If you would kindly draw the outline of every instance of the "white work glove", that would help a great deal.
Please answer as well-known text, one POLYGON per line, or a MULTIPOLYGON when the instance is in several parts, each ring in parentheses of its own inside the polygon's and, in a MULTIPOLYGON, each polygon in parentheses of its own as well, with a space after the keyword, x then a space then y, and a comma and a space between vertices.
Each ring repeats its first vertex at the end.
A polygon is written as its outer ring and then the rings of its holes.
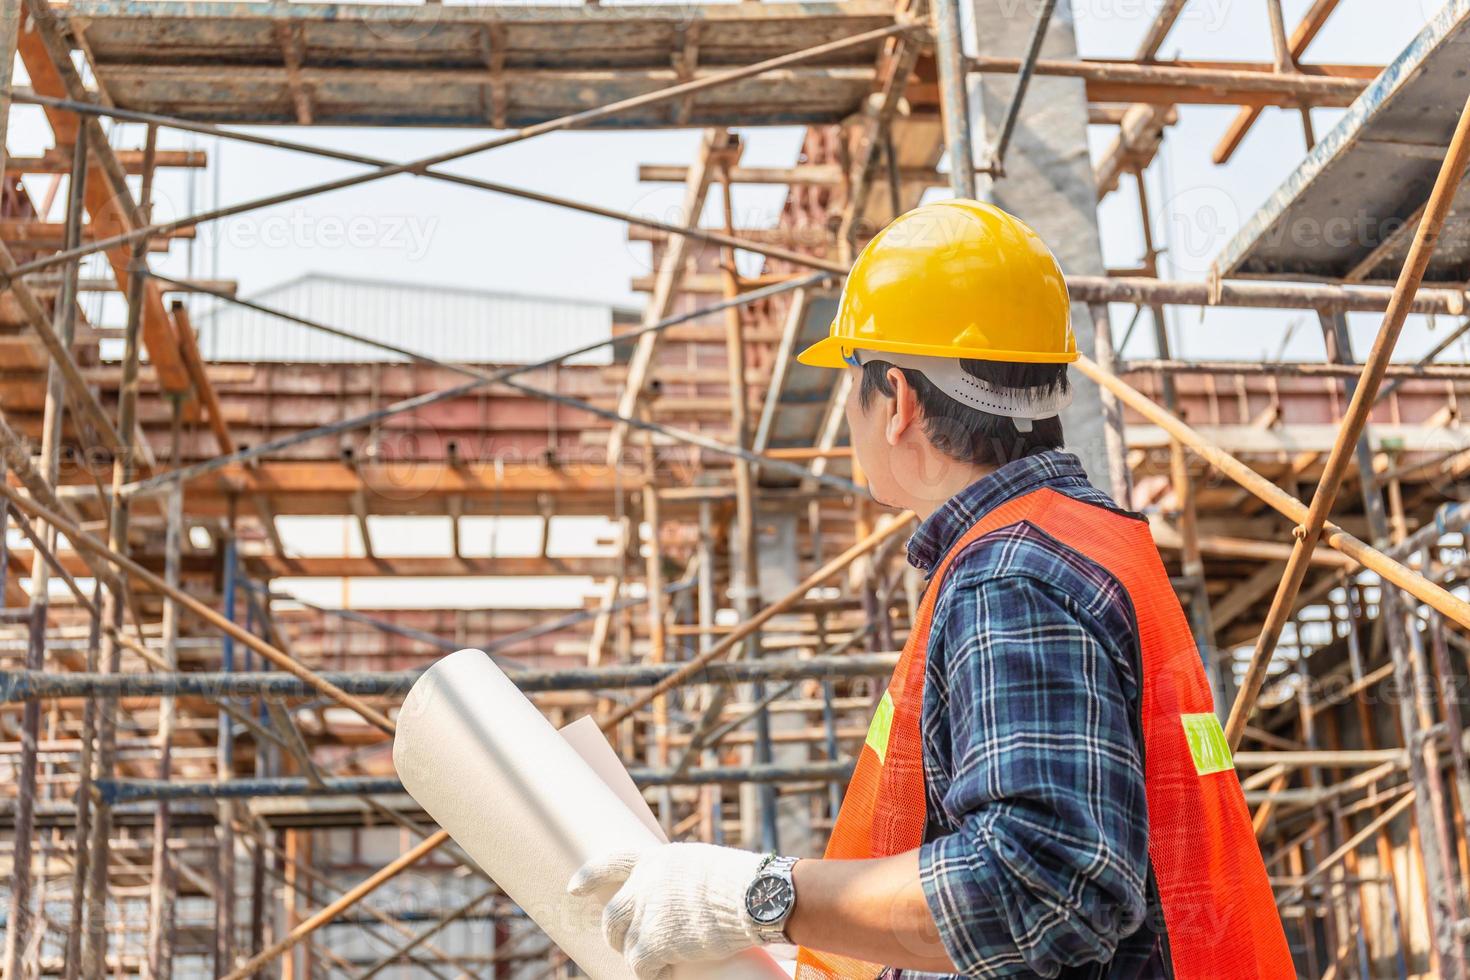
POLYGON ((620 953, 640 980, 669 980, 672 964, 724 959, 744 949, 761 944, 745 911, 745 895, 763 860, 764 855, 702 843, 670 843, 639 851, 619 850, 589 861, 572 877, 567 890, 575 896, 588 896, 613 885, 621 886, 605 908, 602 921, 604 936, 611 947, 620 953))

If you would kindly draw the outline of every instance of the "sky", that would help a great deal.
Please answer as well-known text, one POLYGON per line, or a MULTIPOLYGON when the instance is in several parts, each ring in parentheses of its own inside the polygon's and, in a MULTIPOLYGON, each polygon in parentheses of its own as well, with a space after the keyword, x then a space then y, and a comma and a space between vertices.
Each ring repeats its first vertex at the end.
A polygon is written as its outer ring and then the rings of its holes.
MULTIPOLYGON (((629 243, 619 222, 405 175, 204 225, 194 248, 177 244, 167 260, 155 255, 154 264, 165 272, 236 278, 245 296, 309 270, 561 295, 641 306, 630 280, 649 271, 647 245, 629 243)), ((1295 167, 1305 146, 1296 112, 1267 110, 1230 164, 1217 168, 1208 155, 1236 110, 1228 107, 1184 107, 1149 178, 1159 240, 1167 245, 1166 271, 1179 278, 1198 279, 1237 228, 1295 167)), ((639 163, 689 163, 699 140, 698 130, 551 134, 456 162, 446 169, 643 214, 667 215, 677 207, 679 187, 638 182, 639 163)), ((206 174, 171 172, 158 182, 156 214, 160 219, 359 172, 358 166, 237 143, 165 132, 161 145, 203 147, 212 157, 206 174)), ((1344 0, 1306 60, 1385 64, 1403 48, 1440 0, 1344 0)), ((1266 4, 1257 0, 1191 0, 1161 53, 1165 57, 1271 60, 1266 4)), ((1178 353, 1188 357, 1243 356, 1243 341, 1252 353, 1276 352, 1286 326, 1301 314, 1179 310, 1174 317, 1178 353)), ((282 128, 259 132, 395 159, 414 158, 482 139, 485 131, 282 128)), ((1161 0, 1071 0, 1083 56, 1129 57, 1161 0)), ((1142 255, 1135 194, 1127 183, 1103 203, 1099 215, 1106 261, 1113 266, 1134 266, 1142 255)), ((742 128, 749 165, 790 165, 802 139, 800 128, 742 128)), ((736 193, 737 226, 772 225, 785 193, 778 187, 738 187, 736 193)), ((18 106, 11 139, 12 153, 40 152, 50 137, 37 109, 18 106)), ((1296 330, 1286 356, 1318 359, 1322 352, 1316 330, 1296 330)), ((1425 324, 1415 324, 1406 333, 1401 349, 1410 354, 1433 344, 1425 324)), ((1092 127, 1091 139, 1095 155, 1113 138, 1110 127, 1092 127)), ((1285 0, 1287 21, 1299 21, 1311 0, 1285 0)), ((1327 132, 1341 111, 1315 110, 1317 132, 1327 132)), ((1365 345, 1377 324, 1359 316, 1353 330, 1365 345)), ((1130 356, 1150 356, 1148 331, 1139 331, 1130 356)), ((141 128, 133 126, 115 143, 141 145, 141 128)), ((28 179, 34 197, 44 197, 48 177, 28 179)), ((103 323, 121 323, 119 303, 104 310, 103 323)), ((1035 0, 1017 0, 1018 16, 1031 16, 1035 0)))
MULTIPOLYGON (((631 279, 649 272, 647 245, 630 243, 620 222, 405 175, 307 200, 262 210, 200 228, 198 240, 151 260, 164 274, 235 278, 246 296, 309 271, 576 297, 642 307, 643 296, 631 290, 631 279)), ((1237 110, 1230 107, 1183 107, 1148 178, 1166 277, 1201 280, 1214 255, 1295 167, 1305 149, 1297 112, 1267 109, 1230 164, 1217 168, 1209 153, 1237 110)), ((640 163, 688 164, 699 141, 697 129, 647 132, 550 134, 450 164, 445 169, 624 210, 667 217, 676 210, 680 188, 638 182, 640 163)), ((207 173, 168 171, 157 182, 155 216, 160 220, 360 172, 359 167, 282 151, 164 131, 159 146, 201 148, 211 155, 207 173)), ((1319 361, 1323 356, 1320 331, 1299 312, 1171 309, 1171 335, 1176 357, 1241 359, 1268 356, 1319 361)), ((1305 61, 1387 64, 1441 5, 1440 0, 1344 0, 1305 61)), ((1271 61, 1273 51, 1262 0, 1190 0, 1161 57, 1271 61)), ((261 128, 256 132, 394 159, 412 159, 483 139, 486 131, 261 128)), ((1162 0, 1072 0, 1081 54, 1091 57, 1130 57, 1162 0)), ((1140 262, 1142 245, 1135 194, 1128 182, 1098 210, 1107 265, 1124 268, 1140 262)), ((742 129, 746 165, 790 166, 801 143, 801 128, 742 129)), ((736 187, 737 227, 774 225, 785 192, 781 188, 736 187)), ((37 108, 16 106, 11 122, 10 153, 38 154, 49 146, 49 130, 37 108)), ((1423 352, 1454 325, 1413 317, 1398 347, 1403 359, 1423 352)), ((348 534, 350 552, 357 552, 356 529, 302 524, 289 535, 304 550, 348 534)), ((87 295, 92 322, 121 326, 121 303, 87 295)), ((405 593, 390 582, 355 584, 353 601, 372 606, 374 589, 401 602, 405 593)), ((1351 322, 1356 348, 1365 352, 1379 323, 1376 316, 1356 315, 1351 322)), ((1124 355, 1153 357, 1151 331, 1139 330, 1124 355)), ((1112 140, 1115 129, 1094 126, 1089 138, 1095 156, 1112 140)), ((1342 116, 1339 110, 1314 110, 1316 130, 1323 134, 1342 116)), ((141 146, 142 129, 133 125, 113 137, 114 145, 141 146)), ((1284 0, 1288 24, 1300 21, 1311 0, 1284 0)), ((340 597, 338 587, 317 583, 303 589, 326 602, 340 597)), ((458 584, 469 604, 485 604, 473 580, 458 584)), ((33 199, 45 198, 49 177, 27 179, 33 199)), ((1018 16, 1032 16, 1035 0, 1017 0, 1018 16)), ((1127 324, 1132 308, 1118 307, 1113 322, 1127 324)), ((530 600, 516 592, 507 604, 530 600)), ((1466 359, 1462 349, 1446 358, 1466 359)))

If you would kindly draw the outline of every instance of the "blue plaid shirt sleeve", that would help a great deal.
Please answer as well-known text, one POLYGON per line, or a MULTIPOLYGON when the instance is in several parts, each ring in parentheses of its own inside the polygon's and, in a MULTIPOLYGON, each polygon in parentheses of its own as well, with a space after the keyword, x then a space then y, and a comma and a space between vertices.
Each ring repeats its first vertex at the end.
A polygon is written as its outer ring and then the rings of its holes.
POLYGON ((921 882, 944 944, 960 973, 971 976, 1055 976, 1064 968, 1111 959, 1121 940, 1133 934, 1144 920, 1147 826, 1144 774, 1134 732, 1137 717, 1136 626, 1131 603, 1119 583, 1102 568, 1024 524, 985 537, 954 567, 936 609, 925 700, 926 752, 951 774, 940 799, 930 798, 931 818, 949 831, 923 845, 920 855, 921 882))

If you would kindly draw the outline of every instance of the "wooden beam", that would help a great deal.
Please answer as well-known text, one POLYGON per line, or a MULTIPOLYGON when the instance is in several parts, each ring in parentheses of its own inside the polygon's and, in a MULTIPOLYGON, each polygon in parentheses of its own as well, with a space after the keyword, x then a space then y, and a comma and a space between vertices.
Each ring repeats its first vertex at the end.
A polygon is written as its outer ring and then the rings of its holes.
POLYGON ((1212 605, 1212 626, 1218 634, 1274 590, 1285 569, 1285 560, 1266 563, 1242 583, 1234 584, 1222 599, 1212 605))
MULTIPOLYGON (((1201 535, 1198 542, 1200 551, 1204 554, 1222 558, 1276 561, 1284 561, 1291 551, 1291 545, 1285 541, 1265 541, 1218 535, 1201 535)), ((1161 550, 1177 551, 1183 548, 1184 540, 1177 528, 1163 518, 1151 517, 1150 526, 1155 543, 1161 550)), ((1341 553, 1326 551, 1314 555, 1314 562, 1327 567, 1356 568, 1356 563, 1341 553)))
POLYGON ((1174 107, 1143 103, 1128 106, 1123 115, 1118 133, 1099 159, 1094 168, 1099 200, 1116 190, 1123 174, 1145 169, 1157 153, 1166 127, 1177 122, 1178 114, 1174 107))
MULTIPOLYGON (((730 136, 725 128, 716 127, 704 130, 695 163, 686 179, 680 219, 692 226, 698 226, 716 163, 725 160, 732 151, 730 136)), ((643 325, 654 323, 669 316, 690 254, 691 239, 680 235, 666 245, 658 270, 658 279, 643 316, 643 325)), ((651 332, 641 336, 629 361, 628 377, 617 407, 619 414, 627 418, 635 415, 660 345, 661 332, 651 332)), ((611 431, 607 448, 607 462, 616 466, 622 454, 628 430, 626 423, 617 423, 611 431)), ((738 140, 732 149, 738 156, 738 140)))
POLYGON ((1137 61, 1146 62, 1155 60, 1164 43, 1183 11, 1188 0, 1166 0, 1148 29, 1136 56, 1137 61))
MULTIPOLYGON (((1272 65, 1249 63, 1223 63, 1217 66, 1184 64, 1179 62, 1141 64, 1130 62, 1093 59, 1066 60, 1040 59, 1035 68, 1037 75, 1081 78, 1086 81, 1088 100, 1100 102, 1146 102, 1158 104, 1277 105, 1297 106, 1303 104, 1337 107, 1349 106, 1382 69, 1374 66, 1304 66, 1295 74, 1276 74, 1272 65)), ((973 71, 997 73, 1017 73, 1021 68, 1021 59, 986 56, 969 59, 973 71)))
POLYGON ((211 430, 215 437, 219 453, 227 456, 237 450, 223 413, 218 395, 209 379, 205 364, 198 348, 196 336, 190 320, 187 308, 182 302, 177 300, 172 303, 171 312, 179 342, 180 353, 196 394, 205 406, 211 430))
POLYGON ((295 556, 289 565, 272 554, 245 557, 241 560, 255 573, 273 578, 288 577, 316 578, 431 577, 453 577, 474 576, 514 578, 519 577, 591 576, 600 577, 612 574, 616 568, 616 558, 601 556, 579 556, 562 559, 527 556, 483 558, 472 556, 400 556, 386 557, 374 554, 370 556, 295 556))
MULTIPOLYGON (((59 249, 65 238, 65 223, 21 218, 0 218, 0 239, 11 244, 35 246, 46 245, 59 249)), ((195 237, 195 228, 176 229, 166 235, 160 235, 150 240, 150 248, 161 246, 166 249, 170 239, 191 239, 195 237)), ((110 235, 112 231, 99 231, 94 225, 85 225, 81 231, 81 243, 88 243, 110 235)))
MULTIPOLYGON (((45 108, 57 145, 69 146, 75 143, 78 125, 88 125, 90 165, 85 191, 87 210, 96 234, 106 237, 124 234, 136 227, 137 208, 102 126, 92 116, 79 123, 76 114, 45 108)), ((22 31, 18 48, 33 88, 38 94, 81 101, 91 99, 74 65, 54 13, 45 0, 27 0, 31 29, 22 31)), ((144 283, 141 332, 149 357, 163 390, 177 392, 189 388, 189 378, 181 357, 172 324, 164 307, 159 283, 150 279, 144 283)), ((122 245, 105 252, 121 290, 127 291, 132 248, 122 245)))
MULTIPOLYGON (((53 175, 68 174, 71 168, 70 151, 57 147, 39 156, 6 157, 5 170, 7 175, 53 175)), ((208 154, 202 150, 160 150, 156 152, 155 168, 177 168, 200 169, 207 167, 208 154)), ((142 174, 143 150, 114 150, 114 154, 125 172, 131 175, 142 174)))
MULTIPOLYGON (((1289 50, 1293 60, 1299 60, 1326 24, 1327 20, 1339 4, 1340 0, 1316 0, 1292 33, 1289 42, 1289 50)), ((1213 161, 1218 165, 1228 162, 1263 111, 1262 106, 1244 106, 1240 110, 1212 154, 1213 161)))

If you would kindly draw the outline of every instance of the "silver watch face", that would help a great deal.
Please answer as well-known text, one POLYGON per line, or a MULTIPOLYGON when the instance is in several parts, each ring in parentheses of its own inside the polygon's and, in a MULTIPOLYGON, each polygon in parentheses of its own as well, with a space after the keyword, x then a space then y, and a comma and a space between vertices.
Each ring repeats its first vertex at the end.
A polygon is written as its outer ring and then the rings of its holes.
POLYGON ((746 896, 746 906, 748 914, 758 923, 767 924, 778 922, 788 913, 794 901, 794 890, 790 881, 779 875, 761 875, 751 885, 746 896))

